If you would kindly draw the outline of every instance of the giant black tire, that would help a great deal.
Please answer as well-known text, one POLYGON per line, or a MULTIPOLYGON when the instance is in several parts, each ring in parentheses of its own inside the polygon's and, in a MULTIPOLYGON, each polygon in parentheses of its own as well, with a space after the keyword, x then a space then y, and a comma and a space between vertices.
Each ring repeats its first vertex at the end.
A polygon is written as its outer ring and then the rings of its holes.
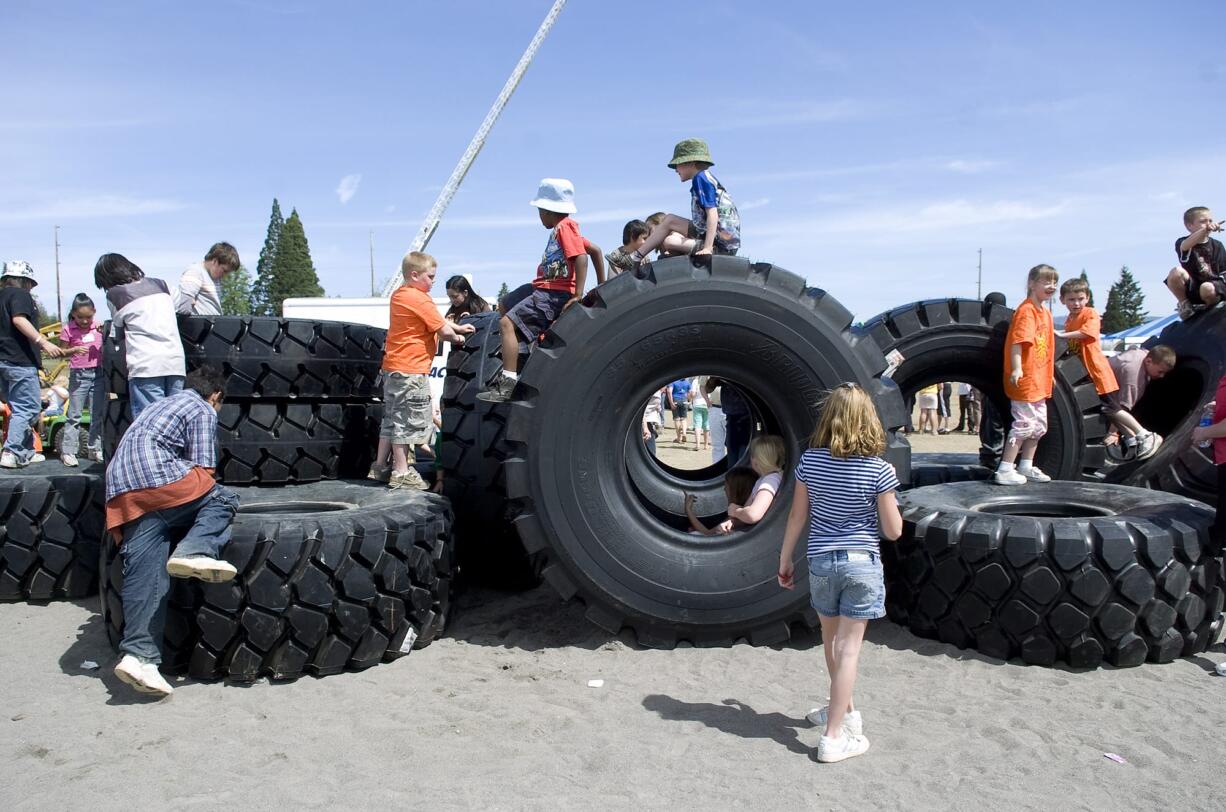
POLYGON ((1164 378, 1151 381, 1132 411, 1141 423, 1164 437, 1164 443, 1150 459, 1120 464, 1106 472, 1107 481, 1152 488, 1179 494, 1215 505, 1218 493, 1217 474, 1212 447, 1201 448, 1191 443, 1191 432, 1198 425, 1204 407, 1214 400, 1218 383, 1226 372, 1226 309, 1220 307, 1192 319, 1171 324, 1145 345, 1164 344, 1176 352, 1176 367, 1164 378))
POLYGON ((528 556, 512 524, 514 511, 506 496, 503 462, 510 453, 504 439, 509 406, 477 400, 476 395, 502 373, 500 315, 491 311, 461 320, 477 329, 462 345, 451 348, 441 401, 442 425, 439 462, 444 474, 444 493, 461 509, 457 512, 455 532, 460 573, 466 581, 506 589, 528 589, 540 584, 540 557, 528 556))
POLYGON ((950 453, 912 452, 912 459, 910 488, 915 488, 947 483, 985 480, 991 476, 992 471, 979 464, 978 456, 973 453, 950 453))
MULTIPOLYGON (((235 316, 183 316, 179 323, 188 371, 209 364, 222 370, 227 379, 227 396, 231 399, 262 398, 306 398, 324 400, 360 400, 380 397, 380 375, 386 330, 358 324, 287 318, 235 316)), ((122 346, 122 331, 109 331, 104 345, 103 376, 112 394, 127 399, 127 372, 122 346)))
MULTIPOLYGON (((441 633, 447 617, 452 567, 451 508, 445 498, 422 492, 392 491, 376 483, 323 482, 272 489, 236 488, 241 504, 223 557, 240 571, 235 581, 220 585, 172 578, 163 648, 163 670, 202 679, 227 679, 246 683, 261 676, 287 680, 306 674, 321 676, 370 667, 429 644, 441 633)), ((112 645, 118 646, 123 630, 123 566, 117 545, 109 539, 103 550, 101 599, 104 625, 112 645)))
MULTIPOLYGON (((901 306, 872 318, 861 328, 873 336, 884 352, 899 351, 904 358, 891 375, 906 397, 930 384, 948 381, 964 381, 984 393, 1007 420, 1010 410, 1002 379, 1004 343, 1013 310, 971 299, 944 299, 923 301, 901 306)), ((1108 427, 1101 415, 1099 397, 1080 359, 1063 352, 1066 342, 1058 341, 1053 394, 1048 403, 1048 433, 1039 445, 1035 460, 1040 469, 1057 479, 1077 480, 1097 472, 1107 463, 1102 441, 1108 427)))
MULTIPOLYGON (((380 404, 278 400, 225 402, 218 416, 217 438, 219 447, 217 469, 220 480, 227 485, 272 485, 313 482, 322 479, 358 478, 365 475, 375 455, 382 409, 380 404)), ((130 422, 127 400, 110 400, 103 430, 104 457, 111 458, 130 422)))
POLYGON ((1033 483, 1014 489, 984 483, 966 482, 915 489, 899 495, 905 530, 897 544, 883 543, 889 617, 923 637, 933 638, 1002 659, 1018 657, 1030 664, 1051 665, 1059 661, 1080 668, 1100 665, 1133 666, 1146 661, 1163 662, 1205 650, 1222 628, 1223 562, 1218 545, 1208 535, 1214 514, 1200 503, 1177 496, 1123 486, 1070 482, 1033 483))
MULTIPOLYGON (((514 454, 505 463, 507 492, 523 509, 514 521, 528 551, 546 555, 545 577, 564 598, 578 597, 587 605, 587 618, 609 631, 632 627, 643 645, 666 648, 681 640, 714 645, 746 637, 753 643, 770 644, 788 639, 793 621, 810 625, 816 621, 804 589, 780 590, 775 582, 779 542, 788 511, 779 506, 752 530, 717 538, 691 535, 660 520, 628 472, 627 439, 641 430, 641 410, 654 386, 699 372, 731 380, 753 396, 771 416, 789 450, 788 471, 816 420, 822 392, 844 382, 854 382, 871 394, 890 437, 889 458, 906 477, 909 448, 896 432, 906 419, 897 387, 879 377, 886 367, 882 353, 870 337, 852 333, 850 313, 823 291, 806 287, 803 279, 780 268, 722 255, 711 259, 673 258, 612 279, 563 314, 544 338, 520 378, 506 433, 514 454)), ((790 481, 778 494, 779 505, 786 505, 791 495, 790 481)))
POLYGON ((93 593, 97 584, 99 540, 104 528, 104 489, 101 466, 90 466, 71 473, 57 461, 47 461, 16 471, 0 470, 0 601, 31 600, 43 601, 61 598, 79 598, 93 593))

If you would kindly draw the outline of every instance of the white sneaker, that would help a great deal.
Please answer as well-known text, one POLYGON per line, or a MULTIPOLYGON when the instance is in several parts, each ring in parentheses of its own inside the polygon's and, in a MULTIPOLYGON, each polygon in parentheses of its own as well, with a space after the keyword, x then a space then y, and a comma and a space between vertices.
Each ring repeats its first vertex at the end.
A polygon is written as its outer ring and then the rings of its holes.
POLYGON ((66 466, 73 467, 77 467, 79 463, 77 458, 74 454, 66 453, 61 455, 61 462, 66 466))
POLYGON ((1036 482, 1051 482, 1052 478, 1036 467, 1032 467, 1024 471, 1018 470, 1018 473, 1022 475, 1027 481, 1036 482))
POLYGON ((1149 458, 1159 449, 1163 442, 1163 438, 1156 433, 1151 432, 1137 439, 1137 460, 1143 460, 1149 458))
POLYGON ((34 453, 30 459, 27 464, 31 464, 44 462, 47 458, 41 453, 34 453))
POLYGON ((1019 473, 1015 469, 1010 471, 998 471, 993 474, 993 483, 1000 485, 1010 485, 1008 486, 1027 484, 1028 478, 1019 473))
POLYGON ((173 693, 173 688, 161 675, 157 664, 149 662, 143 662, 132 654, 125 654, 115 668, 114 673, 122 681, 142 693, 164 696, 168 696, 173 693))
POLYGON ((211 558, 201 555, 196 556, 173 556, 167 561, 166 570, 171 577, 188 578, 193 578, 212 583, 219 583, 231 581, 237 574, 236 568, 226 561, 211 558))
MULTIPOLYGON (((852 711, 844 714, 843 730, 847 733, 857 736, 863 735, 863 723, 861 713, 857 711, 852 711)), ((806 715, 806 719, 813 725, 824 729, 828 720, 828 707, 814 708, 806 715)))
POLYGON ((14 469, 19 467, 19 464, 14 454, 8 451, 4 451, 3 453, 0 453, 0 468, 14 469))
POLYGON ((867 738, 861 735, 852 735, 845 732, 843 736, 837 739, 832 739, 823 735, 819 741, 817 758, 820 763, 834 763, 861 755, 869 749, 869 742, 867 738))

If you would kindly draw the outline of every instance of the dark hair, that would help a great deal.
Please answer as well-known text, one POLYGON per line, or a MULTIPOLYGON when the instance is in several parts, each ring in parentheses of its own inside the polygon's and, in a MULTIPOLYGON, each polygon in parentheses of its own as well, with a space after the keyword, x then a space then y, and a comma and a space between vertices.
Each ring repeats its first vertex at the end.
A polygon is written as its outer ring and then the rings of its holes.
POLYGON ((471 315, 488 311, 490 306, 483 298, 476 294, 467 278, 462 275, 456 275, 449 278, 445 284, 448 291, 454 290, 464 295, 464 300, 461 304, 451 306, 447 312, 446 318, 453 320, 466 313, 471 315))
POLYGON ((751 496, 753 487, 759 477, 752 468, 747 466, 736 466, 729 470, 725 476, 726 490, 731 502, 744 506, 751 496))
POLYGON ((139 267, 122 255, 114 253, 109 253, 101 256, 95 265, 94 274, 94 279, 96 286, 104 290, 108 290, 119 285, 130 283, 144 278, 144 273, 139 267))
POLYGON ((69 313, 70 318, 76 310, 81 307, 88 307, 96 311, 96 306, 92 299, 85 293, 77 293, 70 306, 69 313))
POLYGON ((204 257, 204 261, 215 261, 220 265, 224 267, 230 272, 236 271, 240 265, 240 260, 237 250, 230 244, 226 242, 218 242, 211 247, 204 257))
POLYGON ((1007 306, 1007 301, 1005 295, 999 292, 992 292, 984 297, 984 303, 990 306, 992 305, 1007 306))
POLYGON ((224 396, 225 388, 225 378, 221 370, 214 366, 207 365, 196 368, 188 373, 185 380, 184 388, 196 391, 201 397, 206 399, 212 395, 219 392, 224 396))
POLYGON ((623 229, 622 240, 622 244, 626 245, 638 238, 650 234, 651 228, 644 221, 636 219, 626 223, 623 229))

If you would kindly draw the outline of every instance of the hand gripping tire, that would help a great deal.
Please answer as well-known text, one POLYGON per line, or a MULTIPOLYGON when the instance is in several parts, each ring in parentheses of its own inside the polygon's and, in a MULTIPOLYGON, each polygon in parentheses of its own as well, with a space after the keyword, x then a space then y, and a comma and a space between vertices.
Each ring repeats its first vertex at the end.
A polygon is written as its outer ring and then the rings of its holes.
POLYGON ((463 580, 504 589, 529 589, 540 584, 540 557, 528 556, 512 524, 512 507, 506 498, 503 463, 510 451, 504 440, 509 406, 478 400, 475 395, 502 373, 500 315, 492 312, 464 318, 462 323, 475 325, 476 332, 450 351, 442 398, 442 428, 439 461, 444 474, 444 491, 458 509, 455 528, 457 556, 463 580))
POLYGON ((1033 483, 1011 489, 984 483, 966 482, 915 489, 899 495, 905 529, 898 543, 883 542, 889 617, 919 634, 1002 659, 1021 657, 1026 663, 1094 668, 1104 661, 1117 666, 1136 666, 1144 661, 1163 662, 1205 650, 1222 628, 1223 564, 1219 550, 1207 534, 1214 515, 1202 504, 1177 496, 1121 486, 1070 482, 1033 483))
MULTIPOLYGON (((451 512, 448 500, 430 493, 394 491, 373 483, 325 482, 274 489, 234 488, 241 503, 224 556, 240 573, 234 581, 220 585, 172 578, 163 648, 163 670, 202 679, 228 679, 245 683, 265 675, 275 679, 292 679, 304 674, 319 676, 366 668, 429 644, 441 633, 448 612, 452 563, 451 512)), ((104 625, 112 645, 118 646, 123 630, 123 567, 117 544, 109 538, 103 546, 101 593, 104 625)))
POLYGON ((1200 448, 1191 442, 1191 432, 1198 424, 1204 407, 1214 400, 1218 382, 1226 372, 1226 310, 1220 307, 1188 320, 1171 324, 1156 337, 1146 343, 1146 347, 1161 344, 1171 347, 1176 353, 1176 368, 1164 378, 1151 381, 1133 410, 1134 415, 1146 427, 1164 436, 1164 443, 1150 459, 1120 464, 1106 472, 1106 481, 1153 488, 1179 494, 1214 505, 1218 495, 1217 473, 1212 447, 1200 448))
POLYGON ((62 598, 78 598, 94 593, 97 583, 99 542, 104 527, 104 498, 101 466, 91 466, 76 473, 61 473, 65 470, 57 461, 38 464, 17 472, 0 471, 0 601, 34 600, 41 601, 62 598))
MULTIPOLYGON (((878 315, 864 324, 862 329, 872 335, 884 352, 899 351, 904 359, 891 375, 906 398, 929 384, 950 381, 966 382, 985 394, 1007 420, 1010 410, 1002 379, 1004 344, 1013 310, 971 299, 939 299, 908 304, 878 315)), ((1102 440, 1108 428, 1100 413, 1099 397, 1080 359, 1064 352, 1066 342, 1059 340, 1053 394, 1048 403, 1049 432, 1040 443, 1034 462, 1055 479, 1077 480, 1102 468, 1106 462, 1102 440)))
MULTIPOLYGON (((528 551, 546 555, 545 577, 564 598, 580 597, 592 622, 612 632, 631 626, 644 646, 669 647, 681 640, 718 645, 746 637, 755 644, 773 644, 789 638, 791 622, 816 623, 805 589, 781 590, 776 583, 778 552, 791 494, 790 476, 771 511, 755 529, 717 538, 691 535, 663 522, 629 470, 628 443, 640 433, 642 409, 652 389, 685 375, 712 374, 736 383, 760 406, 791 451, 783 469, 789 471, 814 424, 822 392, 846 381, 858 384, 872 396, 891 440, 888 456, 905 477, 909 447, 895 433, 906 418, 897 388, 879 378, 886 362, 872 338, 852 334, 850 314, 831 297, 786 270, 740 258, 719 256, 694 262, 688 257, 668 259, 610 280, 565 312, 543 339, 521 376, 506 432, 514 454, 505 463, 507 492, 523 509, 514 521, 528 551)), ((672 497, 677 510, 683 497, 677 491, 672 497)), ((653 465, 656 479, 667 474, 653 465)))

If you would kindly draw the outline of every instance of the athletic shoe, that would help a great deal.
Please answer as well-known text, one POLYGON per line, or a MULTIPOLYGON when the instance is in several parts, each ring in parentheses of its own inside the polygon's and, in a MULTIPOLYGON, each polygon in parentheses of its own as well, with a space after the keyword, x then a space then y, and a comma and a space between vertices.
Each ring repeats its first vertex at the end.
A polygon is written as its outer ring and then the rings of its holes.
POLYGON ((44 462, 46 458, 44 454, 35 452, 30 459, 27 464, 31 464, 44 462))
POLYGON ((14 469, 21 467, 14 454, 9 451, 0 452, 0 468, 14 469))
POLYGON ((485 390, 480 392, 476 395, 477 399, 487 402, 498 403, 509 401, 517 383, 517 380, 509 378, 505 375, 500 374, 497 379, 485 390))
POLYGON ((1031 467, 1023 471, 1019 469, 1018 472, 1027 480, 1033 482, 1038 482, 1043 483, 1052 481, 1052 478, 1036 467, 1031 467))
POLYGON ((75 455, 66 453, 61 455, 61 461, 65 466, 72 467, 77 467, 79 464, 77 457, 75 455))
POLYGON ((1137 460, 1143 460, 1149 458, 1159 449, 1163 442, 1163 438, 1155 432, 1150 432, 1137 438, 1137 460))
POLYGON ((820 763, 835 763, 861 755, 869 749, 869 740, 861 735, 854 735, 844 732, 844 735, 837 739, 832 739, 823 735, 819 741, 817 758, 820 763))
POLYGON ((160 674, 157 664, 142 661, 132 654, 125 654, 115 668, 114 673, 120 680, 142 693, 164 696, 168 696, 173 693, 173 688, 160 674))
POLYGON ((389 489, 407 489, 428 490, 429 486, 414 468, 409 468, 405 473, 392 473, 388 483, 389 489))
POLYGON ((388 483, 392 473, 392 469, 390 465, 386 465, 372 464, 366 476, 367 480, 388 483))
POLYGON ((169 575, 180 578, 194 578, 211 583, 219 583, 231 581, 237 574, 236 568, 228 562, 203 555, 194 556, 172 556, 167 562, 166 569, 169 575))
POLYGON ((93 461, 100 463, 104 461, 103 454, 101 450, 94 450, 89 452, 88 458, 93 461))
POLYGON ((1179 303, 1176 309, 1181 320, 1187 320, 1209 308, 1207 305, 1200 305, 1194 304, 1188 300, 1184 300, 1179 303))
POLYGON ((993 481, 995 484, 1012 486, 1026 484, 1028 481, 1027 477, 1014 470, 1009 471, 998 471, 993 474, 993 481))
MULTIPOLYGON (((844 715, 843 729, 846 733, 857 736, 863 736, 863 723, 861 713, 857 711, 852 711, 844 715)), ((813 725, 824 729, 828 721, 828 707, 814 708, 806 715, 806 719, 813 725)))

